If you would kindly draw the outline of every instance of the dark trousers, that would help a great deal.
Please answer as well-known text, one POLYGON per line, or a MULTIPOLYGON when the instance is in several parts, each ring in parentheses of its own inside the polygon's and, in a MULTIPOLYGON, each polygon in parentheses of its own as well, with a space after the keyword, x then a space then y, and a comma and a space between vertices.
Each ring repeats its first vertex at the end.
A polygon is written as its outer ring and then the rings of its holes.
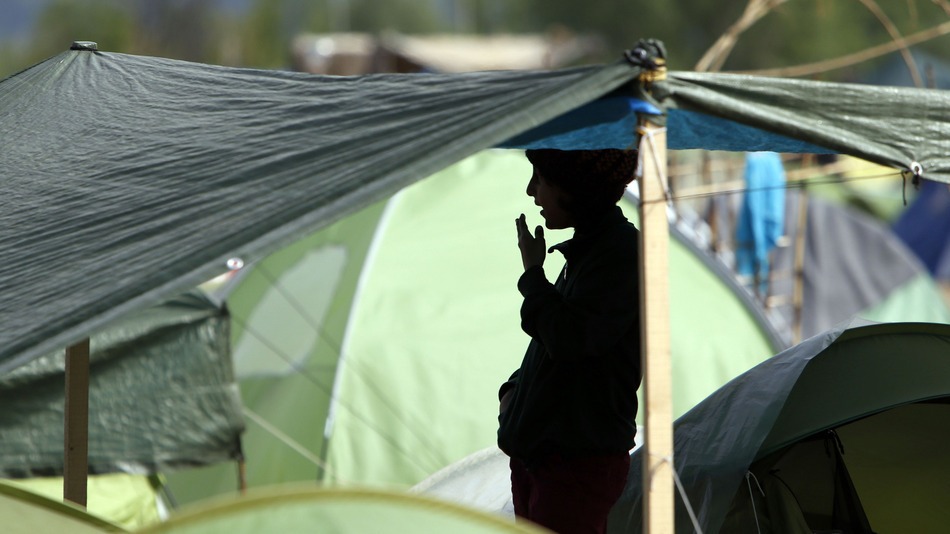
POLYGON ((619 498, 625 486, 630 462, 629 453, 621 453, 607 456, 564 458, 558 455, 550 455, 529 464, 514 458, 510 460, 513 503, 516 516, 529 520, 560 534, 575 534, 605 533, 608 513, 619 498))

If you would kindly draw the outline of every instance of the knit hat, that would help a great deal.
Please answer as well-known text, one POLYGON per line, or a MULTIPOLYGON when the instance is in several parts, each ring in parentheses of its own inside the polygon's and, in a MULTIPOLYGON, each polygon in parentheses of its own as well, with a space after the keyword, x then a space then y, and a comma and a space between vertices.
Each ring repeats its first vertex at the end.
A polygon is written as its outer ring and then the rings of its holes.
POLYGON ((553 149, 526 150, 527 158, 547 181, 557 186, 573 197, 591 200, 583 204, 614 204, 621 198, 626 187, 634 178, 637 162, 637 151, 614 149, 565 151, 553 149))

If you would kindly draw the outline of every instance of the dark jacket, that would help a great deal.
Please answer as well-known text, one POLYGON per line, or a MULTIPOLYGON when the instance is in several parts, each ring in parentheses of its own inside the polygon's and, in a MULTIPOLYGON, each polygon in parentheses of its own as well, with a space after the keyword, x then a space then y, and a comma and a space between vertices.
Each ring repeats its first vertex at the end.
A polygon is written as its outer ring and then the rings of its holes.
POLYGON ((636 430, 637 390, 641 381, 638 252, 639 231, 623 217, 620 207, 615 207, 592 225, 576 227, 574 238, 551 248, 562 251, 567 263, 553 286, 547 279, 541 266, 528 269, 519 280, 518 287, 525 299, 521 308, 522 329, 532 338, 520 367, 500 389, 499 398, 511 389, 513 396, 507 409, 499 415, 498 446, 509 455, 527 461, 552 453, 568 456, 600 455, 626 451, 633 447, 636 430))

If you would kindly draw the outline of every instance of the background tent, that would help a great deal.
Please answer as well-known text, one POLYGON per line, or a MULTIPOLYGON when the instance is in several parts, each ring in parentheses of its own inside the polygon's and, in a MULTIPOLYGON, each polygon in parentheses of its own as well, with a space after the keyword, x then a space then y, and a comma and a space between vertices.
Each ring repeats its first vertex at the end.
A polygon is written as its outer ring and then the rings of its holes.
POLYGON ((407 532, 424 533, 493 534, 539 534, 550 531, 522 523, 517 523, 452 503, 400 493, 363 490, 317 490, 310 487, 286 487, 255 491, 245 496, 202 503, 160 525, 139 532, 153 534, 164 533, 187 534, 257 534, 263 532, 302 533, 314 532, 315 525, 320 525, 320 531, 338 534, 388 533, 401 534, 407 532))
MULTIPOLYGON (((91 379, 89 397, 89 471, 95 475, 89 483, 89 511, 131 528, 159 520, 158 479, 148 477, 162 470, 211 464, 241 458, 240 435, 244 426, 232 366, 230 343, 230 320, 225 310, 197 290, 124 317, 91 339, 91 379)), ((17 486, 55 498, 63 498, 64 358, 63 351, 43 357, 0 376, 0 404, 5 408, 0 415, 0 476, 14 479, 17 486)))
MULTIPOLYGON (((498 387, 519 364, 528 340, 517 324, 520 297, 514 287, 521 268, 510 224, 520 212, 538 221, 537 208, 524 192, 531 166, 520 152, 495 150, 479 153, 400 192, 389 201, 353 215, 237 273, 232 282, 222 286, 234 324, 234 360, 250 422, 244 442, 249 483, 259 485, 296 480, 410 486, 457 459, 495 443, 498 387)), ((680 414, 734 376, 782 348, 780 336, 728 274, 674 227, 670 254, 673 300, 675 410, 680 414)), ((183 501, 235 489, 234 467, 223 466, 169 475, 169 486, 178 500, 183 501)), ((563 258, 552 254, 545 265, 555 277, 563 258)), ((548 232, 547 240, 552 244, 571 236, 563 232, 548 232)), ((632 198, 622 201, 628 217, 637 218, 632 198)))
MULTIPOLYGON (((484 148, 495 145, 568 147, 631 146, 637 110, 629 96, 643 96, 636 81, 643 64, 652 68, 649 45, 643 57, 606 66, 553 71, 391 75, 345 78, 227 68, 95 51, 80 42, 72 49, 0 82, 1 196, 11 207, 0 230, 0 252, 8 261, 8 275, 0 291, 8 305, 0 313, 0 370, 7 370, 82 338, 126 312, 147 306, 226 271, 226 259, 256 260, 297 238, 384 198, 404 186, 484 148), (616 97, 593 101, 623 87, 616 97), (594 106, 563 115, 594 101, 594 106)), ((653 91, 658 103, 668 109, 669 147, 847 153, 941 181, 950 181, 950 162, 945 145, 950 127, 950 97, 942 91, 873 87, 737 75, 671 72, 653 91)))
MULTIPOLYGON (((838 449, 834 440, 823 441, 826 431, 835 430, 854 489, 852 503, 860 503, 874 532, 943 532, 949 519, 945 506, 950 466, 940 445, 948 439, 950 408, 950 324, 900 323, 836 329, 812 338, 764 362, 732 381, 675 421, 675 466, 703 532, 755 532, 750 495, 762 496, 777 509, 804 517, 812 530, 838 528, 825 513, 832 510, 836 493, 829 469, 842 465, 826 459, 838 449), (787 478, 802 510, 775 503, 790 503, 774 495, 784 484, 768 484, 769 474, 787 478), (818 456, 809 451, 808 441, 820 438, 818 456), (745 477, 750 469, 760 481, 762 490, 745 477), (797 476, 810 470, 815 474, 813 478, 797 476), (825 469, 815 469, 815 462, 821 462, 825 469)), ((640 532, 641 485, 630 484, 611 516, 610 532, 640 532)), ((677 532, 694 531, 681 499, 677 501, 677 532)), ((640 480, 642 464, 636 451, 631 462, 631 480, 640 480)), ((762 523, 774 512, 759 502, 756 510, 762 523)))
MULTIPOLYGON (((802 339, 814 336, 856 316, 877 322, 950 322, 950 310, 929 273, 911 251, 881 222, 850 207, 829 202, 817 196, 800 192, 788 195, 786 228, 787 246, 777 248, 775 252, 771 294, 791 296, 795 280, 795 244, 800 232, 804 232, 804 257, 802 269, 802 303, 800 333, 802 339), (807 210, 806 225, 801 229, 798 216, 800 207, 807 210)), ((795 312, 790 303, 775 308, 789 325, 795 324, 795 312)))
MULTIPOLYGON (((171 468, 209 464, 239 458, 243 425, 230 356, 230 324, 226 312, 199 292, 192 292, 126 317, 92 338, 90 355, 89 434, 89 470, 91 474, 114 473, 148 474, 171 468)), ((64 352, 47 355, 0 377, 0 403, 5 408, 0 416, 0 473, 7 478, 62 475, 63 459, 64 352)))

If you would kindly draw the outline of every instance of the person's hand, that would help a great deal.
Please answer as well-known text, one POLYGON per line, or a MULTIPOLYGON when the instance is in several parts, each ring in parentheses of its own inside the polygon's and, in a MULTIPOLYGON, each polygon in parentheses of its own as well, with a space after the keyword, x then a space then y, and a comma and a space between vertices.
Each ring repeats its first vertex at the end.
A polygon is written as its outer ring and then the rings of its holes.
POLYGON ((547 253, 546 248, 543 229, 541 226, 537 226, 533 237, 527 226, 525 220, 525 215, 521 214, 516 220, 516 225, 518 240, 518 245, 521 253, 524 269, 527 270, 535 266, 542 266, 547 253))

